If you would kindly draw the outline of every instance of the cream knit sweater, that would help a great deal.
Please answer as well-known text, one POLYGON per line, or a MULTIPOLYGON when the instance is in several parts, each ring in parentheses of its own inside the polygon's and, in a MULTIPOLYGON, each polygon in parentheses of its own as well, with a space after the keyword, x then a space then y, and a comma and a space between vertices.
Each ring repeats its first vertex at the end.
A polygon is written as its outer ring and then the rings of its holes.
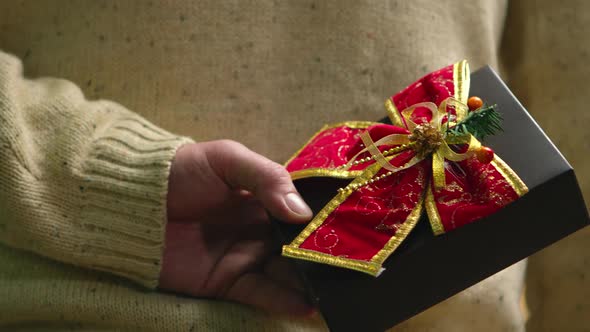
MULTIPOLYGON (((586 196, 590 195, 590 160, 587 153, 590 116, 582 107, 590 93, 588 84, 590 47, 587 39, 590 16, 589 2, 520 1, 508 4, 504 1, 425 0, 376 2, 364 1, 173 1, 87 1, 36 1, 2 2, 0 8, 0 96, 0 327, 9 330, 256 331, 309 331, 326 330, 320 316, 308 320, 274 316, 233 303, 181 297, 156 291, 162 254, 168 168, 177 148, 188 141, 232 138, 280 162, 298 148, 322 123, 382 118, 382 101, 423 74, 466 57, 474 68, 488 63, 504 72, 511 86, 577 169, 586 196)), ((590 309, 590 234, 586 230, 530 258, 508 269, 396 327, 394 331, 582 331, 590 325, 587 314, 590 309)))

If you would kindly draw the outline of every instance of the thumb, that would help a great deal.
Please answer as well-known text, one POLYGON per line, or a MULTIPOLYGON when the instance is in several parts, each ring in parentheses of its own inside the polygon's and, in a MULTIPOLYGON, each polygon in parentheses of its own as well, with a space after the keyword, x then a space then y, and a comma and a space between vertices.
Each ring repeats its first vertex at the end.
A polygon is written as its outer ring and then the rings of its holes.
POLYGON ((241 144, 230 140, 221 140, 207 143, 204 148, 210 166, 229 187, 235 189, 244 189, 253 193, 256 198, 260 200, 265 208, 274 216, 286 222, 304 222, 310 220, 313 213, 296 190, 288 173, 284 167, 250 150, 241 144))

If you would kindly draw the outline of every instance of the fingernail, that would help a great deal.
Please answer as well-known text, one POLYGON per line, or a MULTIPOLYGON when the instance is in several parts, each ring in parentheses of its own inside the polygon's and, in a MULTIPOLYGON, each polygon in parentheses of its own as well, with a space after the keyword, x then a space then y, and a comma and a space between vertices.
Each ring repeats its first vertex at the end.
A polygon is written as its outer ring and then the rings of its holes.
POLYGON ((285 200, 286 204, 291 211, 298 215, 310 218, 313 213, 309 207, 297 193, 290 193, 285 196, 285 200))

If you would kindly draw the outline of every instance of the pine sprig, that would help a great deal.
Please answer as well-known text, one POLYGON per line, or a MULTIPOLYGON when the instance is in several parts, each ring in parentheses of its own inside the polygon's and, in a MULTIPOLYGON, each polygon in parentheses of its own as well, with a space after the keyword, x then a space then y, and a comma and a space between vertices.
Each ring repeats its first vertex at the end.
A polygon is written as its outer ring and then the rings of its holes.
POLYGON ((502 131, 501 123, 502 119, 501 115, 496 110, 496 105, 489 106, 485 105, 484 106, 475 111, 469 112, 465 119, 447 130, 448 135, 461 136, 470 134, 479 140, 483 140, 486 136, 490 136, 502 131))

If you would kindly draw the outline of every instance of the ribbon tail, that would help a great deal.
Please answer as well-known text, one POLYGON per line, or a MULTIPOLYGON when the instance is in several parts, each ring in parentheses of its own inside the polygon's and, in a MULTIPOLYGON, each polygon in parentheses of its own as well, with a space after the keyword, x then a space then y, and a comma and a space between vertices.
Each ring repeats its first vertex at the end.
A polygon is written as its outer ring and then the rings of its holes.
POLYGON ((460 141, 454 143, 465 143, 468 145, 465 152, 459 153, 452 150, 446 141, 443 141, 440 147, 433 154, 433 161, 432 165, 433 169, 433 177, 434 189, 438 191, 439 190, 446 186, 445 165, 445 159, 455 162, 463 161, 473 156, 476 151, 481 148, 481 143, 472 135, 468 135, 468 137, 458 138, 452 138, 460 141))
MULTIPOLYGON (((349 191, 342 191, 329 202, 291 243, 283 247, 283 256, 355 270, 376 276, 383 271, 382 264, 398 247, 403 242, 419 220, 422 210, 425 188, 430 171, 425 160, 418 165, 349 191)), ((350 185, 361 184, 388 172, 376 162, 364 170, 363 174, 353 181, 350 185)), ((408 155, 397 160, 401 164, 406 162, 412 155, 408 155)))
POLYGON ((444 161, 444 157, 443 153, 439 150, 432 154, 432 169, 433 185, 434 189, 438 190, 446 186, 446 181, 445 176, 444 161))
POLYGON ((429 221, 434 234, 439 235, 446 233, 444 227, 441 221, 441 218, 436 205, 434 198, 434 193, 433 195, 434 188, 431 182, 426 189, 425 200, 424 204, 426 209, 429 221))

